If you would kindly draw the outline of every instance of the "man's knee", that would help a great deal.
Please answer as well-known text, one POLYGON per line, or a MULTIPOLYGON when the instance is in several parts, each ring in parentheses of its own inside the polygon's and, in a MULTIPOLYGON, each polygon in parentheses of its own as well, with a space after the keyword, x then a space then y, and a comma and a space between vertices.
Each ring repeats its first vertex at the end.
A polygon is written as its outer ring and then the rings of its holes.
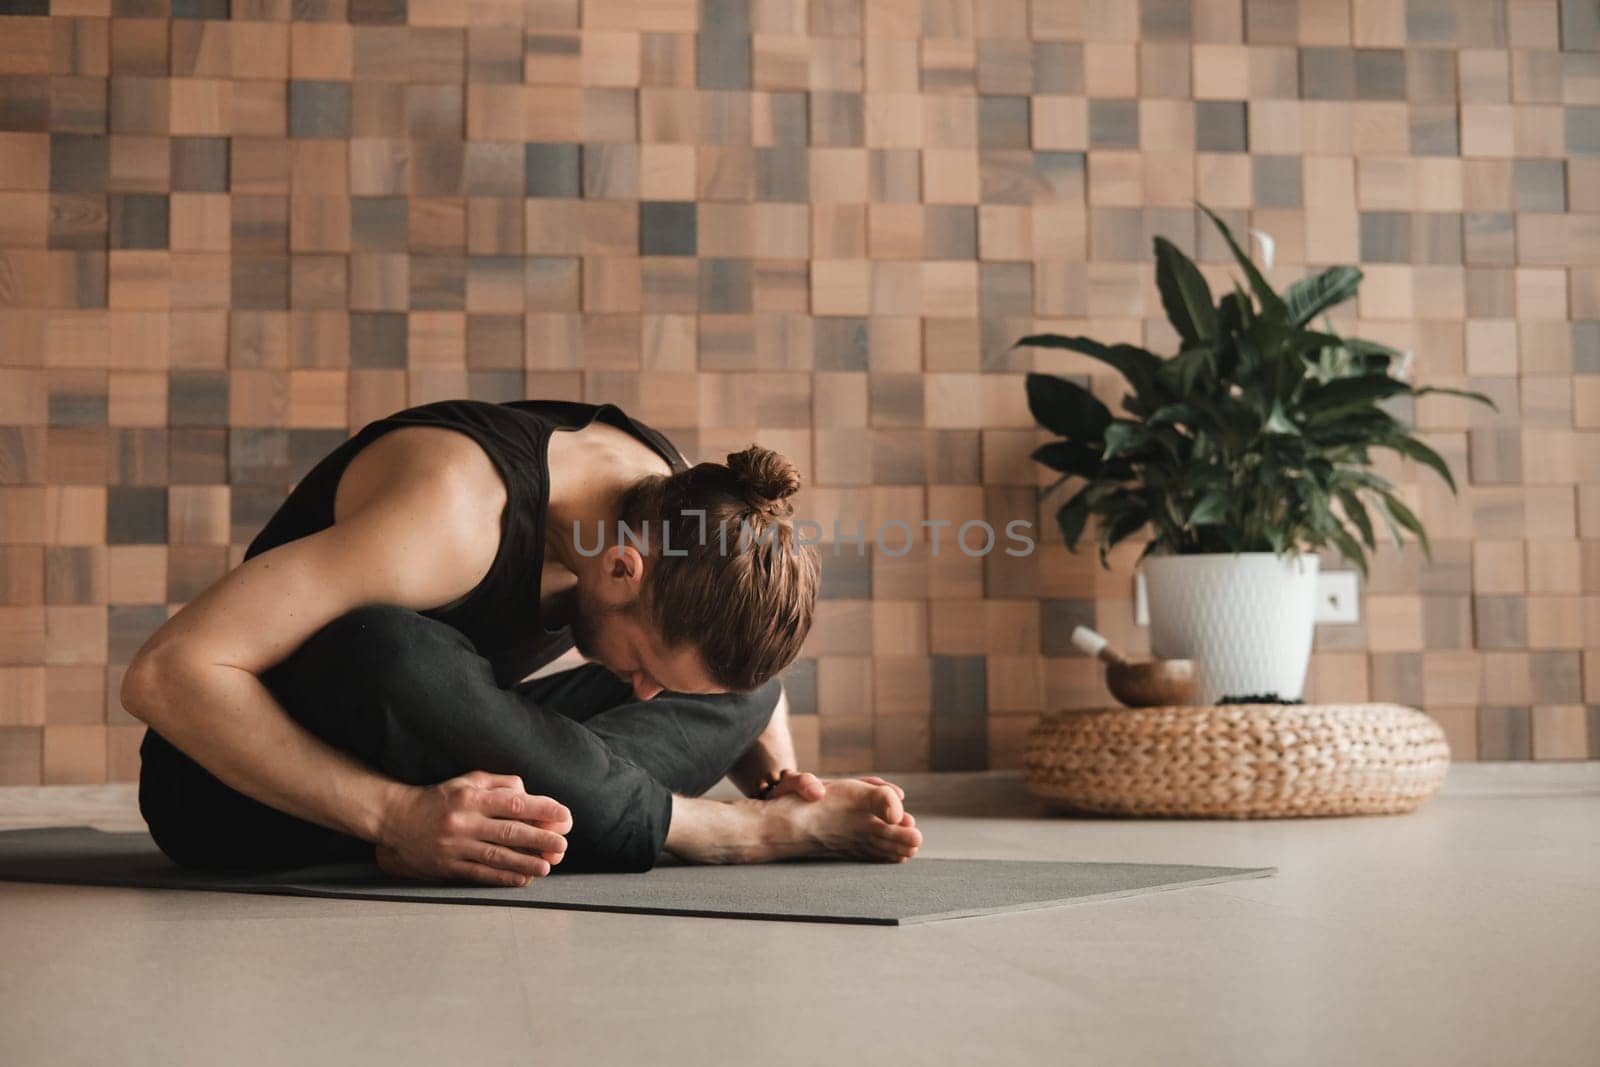
POLYGON ((439 721, 455 718, 453 701, 471 700, 468 688, 480 674, 468 657, 477 655, 468 637, 452 627, 395 604, 373 604, 354 609, 328 622, 286 660, 263 675, 263 681, 293 719, 322 740, 354 754, 394 778, 415 784, 438 781, 473 768, 459 767, 434 741, 439 721))
POLYGON ((780 678, 774 677, 760 687, 747 693, 740 694, 752 720, 759 723, 758 734, 769 723, 783 692, 780 678))
POLYGON ((400 605, 380 603, 355 608, 329 622, 311 638, 311 642, 333 644, 353 661, 380 663, 417 660, 419 653, 466 642, 465 635, 447 624, 400 605))
POLYGON ((328 622, 285 659, 263 675, 263 681, 294 716, 304 722, 321 718, 317 709, 332 708, 341 716, 358 712, 361 706, 391 694, 413 693, 437 672, 440 658, 472 649, 469 640, 455 628, 395 604, 372 604, 353 609, 328 622))
POLYGON ((743 692, 726 692, 692 699, 705 702, 707 707, 715 709, 714 719, 720 731, 725 731, 728 740, 740 754, 764 731, 770 722, 782 693, 781 681, 775 677, 756 689, 743 692))
POLYGON ((467 637, 455 628, 395 604, 371 604, 353 609, 327 623, 307 640, 293 655, 315 674, 348 673, 364 684, 399 678, 404 685, 412 672, 423 670, 439 656, 472 649, 467 637))
POLYGON ((717 695, 708 699, 721 706, 717 714, 721 724, 716 739, 707 737, 700 747, 702 763, 700 779, 688 784, 687 795, 701 796, 730 772, 740 759, 767 729, 782 693, 781 681, 775 678, 752 691, 717 695))

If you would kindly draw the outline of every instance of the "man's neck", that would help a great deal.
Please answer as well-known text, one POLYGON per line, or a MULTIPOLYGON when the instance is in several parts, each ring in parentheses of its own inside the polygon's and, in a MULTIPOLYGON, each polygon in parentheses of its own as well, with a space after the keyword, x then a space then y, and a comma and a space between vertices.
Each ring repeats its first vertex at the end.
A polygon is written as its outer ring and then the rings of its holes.
POLYGON ((580 448, 567 451, 562 457, 560 471, 551 471, 551 489, 546 516, 546 559, 558 563, 574 574, 581 574, 595 559, 602 538, 608 541, 615 537, 621 495, 638 475, 617 467, 610 454, 580 448))
POLYGON ((583 569, 592 562, 602 539, 614 536, 618 515, 614 502, 622 486, 618 486, 608 491, 586 493, 578 499, 551 500, 546 515, 546 561, 560 564, 574 574, 581 574, 583 569), (580 542, 585 552, 579 552, 580 542))
POLYGON ((591 442, 583 436, 589 431, 553 435, 550 464, 550 491, 546 516, 546 561, 556 561, 576 575, 595 560, 598 540, 604 535, 608 543, 615 539, 621 495, 640 478, 658 472, 671 473, 663 460, 645 445, 609 426, 591 442), (616 435, 608 444, 607 434, 616 435), (588 554, 577 551, 580 544, 588 554))

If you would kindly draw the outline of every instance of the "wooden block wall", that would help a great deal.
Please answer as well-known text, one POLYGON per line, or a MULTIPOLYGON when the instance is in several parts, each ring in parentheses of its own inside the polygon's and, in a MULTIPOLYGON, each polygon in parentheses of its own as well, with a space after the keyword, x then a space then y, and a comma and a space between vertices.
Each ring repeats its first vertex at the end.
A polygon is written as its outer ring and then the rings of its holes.
MULTIPOLYGON (((1170 346, 1150 277, 1149 238, 1164 233, 1225 278, 1225 252, 1192 211, 1196 197, 1276 239, 1279 283, 1326 264, 1360 260, 1369 282, 1341 325, 1414 351, 1421 379, 1490 392, 1498 414, 1431 397, 1414 414, 1463 479, 1461 496, 1388 463, 1438 539, 1437 559, 1380 554, 1359 625, 1319 629, 1309 697, 1423 705, 1445 725, 1459 759, 1570 759, 1600 756, 1600 26, 1593 0, 652 0, 0 0, 0 783, 133 779, 141 727, 117 706, 122 665, 163 618, 226 571, 302 471, 365 421, 432 398, 553 396, 616 401, 709 458, 757 438, 798 458, 810 478, 803 511, 826 525, 1036 515, 1023 372, 1092 373, 1089 363, 1007 346, 1037 328, 1170 346)), ((1051 543, 1028 559, 935 552, 922 527, 909 549, 829 556, 820 624, 789 677, 803 762, 827 771, 1009 767, 1040 710, 1106 700, 1094 667, 1065 643, 1073 624, 1090 621, 1135 653, 1148 645, 1131 621, 1129 549, 1111 574, 1051 543)))

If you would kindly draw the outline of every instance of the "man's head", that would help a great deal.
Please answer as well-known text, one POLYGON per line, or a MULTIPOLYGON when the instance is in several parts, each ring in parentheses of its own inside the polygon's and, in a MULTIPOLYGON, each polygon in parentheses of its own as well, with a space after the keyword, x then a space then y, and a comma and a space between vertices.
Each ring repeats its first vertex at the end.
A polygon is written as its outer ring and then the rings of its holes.
POLYGON ((670 476, 653 475, 639 480, 621 494, 618 525, 605 530, 605 545, 590 573, 580 576, 572 632, 579 651, 630 682, 645 700, 664 689, 689 693, 755 690, 793 661, 810 629, 820 574, 820 558, 815 546, 797 544, 789 499, 799 488, 800 478, 792 463, 777 453, 753 446, 728 456, 727 464, 704 463, 670 476))

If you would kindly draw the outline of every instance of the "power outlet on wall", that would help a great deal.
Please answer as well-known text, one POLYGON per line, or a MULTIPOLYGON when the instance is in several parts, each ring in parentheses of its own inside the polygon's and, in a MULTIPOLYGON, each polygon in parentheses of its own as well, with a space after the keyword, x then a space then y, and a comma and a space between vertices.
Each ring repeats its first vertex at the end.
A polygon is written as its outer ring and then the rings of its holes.
MULTIPOLYGON (((1358 622, 1360 618, 1359 577, 1356 571, 1319 572, 1315 621, 1319 623, 1346 624, 1358 622)), ((1145 576, 1141 571, 1135 574, 1134 602, 1135 621, 1138 626, 1149 626, 1149 618, 1145 576)))
POLYGON ((1354 571, 1332 571, 1318 573, 1318 598, 1315 618, 1318 623, 1331 623, 1346 624, 1359 622, 1360 606, 1358 573, 1354 571))

